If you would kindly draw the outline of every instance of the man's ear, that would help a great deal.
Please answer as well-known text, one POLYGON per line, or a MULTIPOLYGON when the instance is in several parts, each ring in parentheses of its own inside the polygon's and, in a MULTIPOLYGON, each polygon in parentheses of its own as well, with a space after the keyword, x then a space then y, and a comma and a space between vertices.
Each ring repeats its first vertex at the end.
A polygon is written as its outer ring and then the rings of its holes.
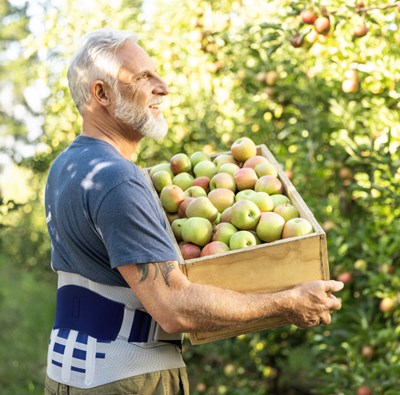
POLYGON ((92 85, 91 90, 92 90, 92 94, 94 98, 100 105, 104 106, 108 106, 110 103, 110 89, 109 85, 105 83, 106 82, 100 80, 96 80, 92 85))

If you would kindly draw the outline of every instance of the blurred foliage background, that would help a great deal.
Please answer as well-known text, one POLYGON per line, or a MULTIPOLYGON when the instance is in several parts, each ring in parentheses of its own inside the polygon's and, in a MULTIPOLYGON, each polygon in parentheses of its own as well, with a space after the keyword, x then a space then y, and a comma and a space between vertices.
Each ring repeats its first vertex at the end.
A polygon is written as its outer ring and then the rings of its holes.
POLYGON ((327 233, 331 276, 346 282, 341 313, 334 314, 332 326, 303 330, 289 326, 200 346, 185 343, 184 352, 188 366, 193 394, 224 394, 235 395, 282 394, 361 395, 376 394, 395 395, 400 393, 400 156, 400 5, 393 0, 344 2, 340 1, 236 0, 201 1, 153 0, 88 1, 4 0, 0 6, 0 275, 0 388, 3 395, 43 393, 48 337, 53 320, 56 279, 49 266, 49 247, 43 205, 43 188, 49 166, 57 154, 80 133, 80 120, 68 93, 66 68, 81 35, 96 28, 107 27, 126 29, 136 32, 141 44, 153 57, 171 90, 164 113, 171 130, 163 142, 143 141, 135 162, 143 166, 151 166, 182 150, 189 154, 200 149, 210 153, 226 151, 236 138, 245 135, 269 147, 327 233), (329 33, 317 34, 313 26, 302 22, 301 11, 309 8, 329 18, 331 26, 329 33))

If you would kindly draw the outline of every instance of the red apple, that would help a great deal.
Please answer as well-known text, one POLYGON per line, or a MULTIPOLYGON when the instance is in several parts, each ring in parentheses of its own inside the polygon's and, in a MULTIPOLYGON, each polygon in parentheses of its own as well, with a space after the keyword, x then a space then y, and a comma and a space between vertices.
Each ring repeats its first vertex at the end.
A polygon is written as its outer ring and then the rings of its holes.
POLYGON ((160 194, 160 201, 163 207, 167 212, 172 213, 176 213, 181 202, 185 199, 185 195, 183 190, 179 187, 175 185, 166 185, 162 190, 160 194))
POLYGON ((190 172, 192 168, 191 165, 190 159, 186 154, 182 153, 178 153, 178 154, 173 155, 170 160, 170 166, 172 170, 175 175, 178 174, 182 172, 190 172))
POLYGON ((181 218, 185 218, 186 216, 186 209, 190 202, 194 200, 196 198, 194 197, 186 197, 185 200, 182 201, 178 207, 178 212, 177 212, 179 217, 181 218))
POLYGON ((211 241, 211 242, 205 245, 201 251, 201 257, 206 256, 220 254, 230 251, 228 245, 221 241, 211 241))
POLYGON ((340 281, 344 283, 345 284, 350 284, 353 280, 352 274, 349 272, 341 272, 336 278, 337 281, 340 281))
POLYGON ((208 195, 208 198, 215 207, 217 208, 218 212, 222 213, 225 209, 231 206, 235 203, 235 194, 232 190, 225 188, 218 188, 210 191, 208 195))
POLYGON ((285 224, 285 220, 278 214, 273 212, 262 212, 259 222, 256 228, 256 234, 262 241, 267 242, 272 242, 280 239, 282 234, 283 229, 285 224))
POLYGON ((232 206, 227 208, 221 213, 220 219, 220 223, 224 222, 231 223, 231 220, 232 206))
POLYGON ((355 26, 352 33, 354 37, 359 38, 365 36, 368 32, 368 27, 367 27, 364 22, 363 24, 355 26))
POLYGON ((306 235, 311 233, 313 232, 313 228, 311 224, 307 219, 303 218, 294 218, 289 220, 288 220, 285 225, 282 234, 282 238, 286 238, 306 235))
POLYGON ((262 163, 269 163, 268 159, 265 157, 260 155, 256 155, 246 160, 243 164, 242 168, 250 167, 251 168, 255 169, 256 166, 262 163))
POLYGON ((249 230, 255 228, 261 216, 261 212, 257 205, 253 202, 249 200, 242 200, 235 202, 232 207, 231 216, 231 223, 239 229, 244 230, 249 230))
POLYGON ((342 91, 345 93, 353 93, 357 92, 359 88, 359 84, 358 80, 350 79, 344 79, 342 83, 342 91))
POLYGON ((257 148, 255 144, 250 138, 246 137, 242 137, 233 142, 230 149, 231 153, 231 154, 237 162, 244 162, 251 157, 256 156, 257 152, 257 148))
POLYGON ((253 189, 258 179, 257 175, 254 169, 250 167, 245 167, 247 168, 239 168, 234 174, 234 179, 236 183, 237 190, 242 191, 240 190, 249 189, 253 189))
POLYGON ((206 176, 202 176, 195 178, 193 181, 192 186, 198 186, 202 187, 207 193, 209 190, 209 186, 210 178, 206 176))
POLYGON ((359 387, 357 390, 356 395, 373 395, 373 393, 369 386, 364 385, 364 386, 359 387))
POLYGON ((320 34, 321 34, 325 35, 329 33, 331 26, 330 20, 328 17, 324 16, 319 16, 314 22, 314 27, 316 31, 320 34))
POLYGON ((212 178, 211 178, 209 186, 211 190, 219 188, 223 188, 228 189, 234 192, 236 191, 236 183, 234 177, 230 174, 223 172, 215 174, 212 178))
POLYGON ((281 194, 283 190, 283 187, 281 181, 276 177, 270 175, 266 175, 258 179, 253 189, 257 192, 265 192, 269 194, 270 195, 277 194, 281 194))
POLYGON ((379 307, 382 312, 387 313, 393 310, 394 306, 394 299, 390 297, 384 297, 380 302, 379 307))
POLYGON ((303 9, 300 14, 301 20, 303 23, 308 24, 313 24, 317 18, 317 16, 315 12, 311 9, 303 9))
POLYGON ((188 259, 192 259, 200 257, 201 253, 201 248, 197 245, 193 243, 188 242, 184 242, 179 245, 179 246, 182 256, 185 260, 188 259))

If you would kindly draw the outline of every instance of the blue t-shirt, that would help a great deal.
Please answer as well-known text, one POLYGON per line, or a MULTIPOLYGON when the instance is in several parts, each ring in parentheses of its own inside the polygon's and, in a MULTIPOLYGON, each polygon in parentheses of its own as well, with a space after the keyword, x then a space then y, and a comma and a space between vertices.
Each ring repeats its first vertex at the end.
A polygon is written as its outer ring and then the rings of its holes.
POLYGON ((110 285, 128 286, 116 268, 121 265, 178 260, 177 253, 166 229, 166 225, 161 208, 154 198, 146 178, 140 169, 131 162, 123 158, 114 147, 104 141, 79 135, 72 144, 58 156, 51 167, 46 185, 45 202, 47 224, 52 246, 51 255, 52 269, 77 273, 93 281, 110 285))

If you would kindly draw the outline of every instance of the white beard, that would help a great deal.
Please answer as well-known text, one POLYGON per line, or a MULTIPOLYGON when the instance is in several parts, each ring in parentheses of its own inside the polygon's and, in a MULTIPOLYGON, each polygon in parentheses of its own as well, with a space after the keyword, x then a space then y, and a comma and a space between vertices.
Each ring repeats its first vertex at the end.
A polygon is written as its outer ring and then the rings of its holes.
POLYGON ((157 119, 153 117, 148 109, 140 107, 139 105, 133 102, 123 99, 121 94, 117 90, 116 94, 115 117, 122 121, 134 130, 138 131, 143 137, 147 137, 156 140, 160 140, 167 134, 168 128, 167 124, 162 114, 157 119))

